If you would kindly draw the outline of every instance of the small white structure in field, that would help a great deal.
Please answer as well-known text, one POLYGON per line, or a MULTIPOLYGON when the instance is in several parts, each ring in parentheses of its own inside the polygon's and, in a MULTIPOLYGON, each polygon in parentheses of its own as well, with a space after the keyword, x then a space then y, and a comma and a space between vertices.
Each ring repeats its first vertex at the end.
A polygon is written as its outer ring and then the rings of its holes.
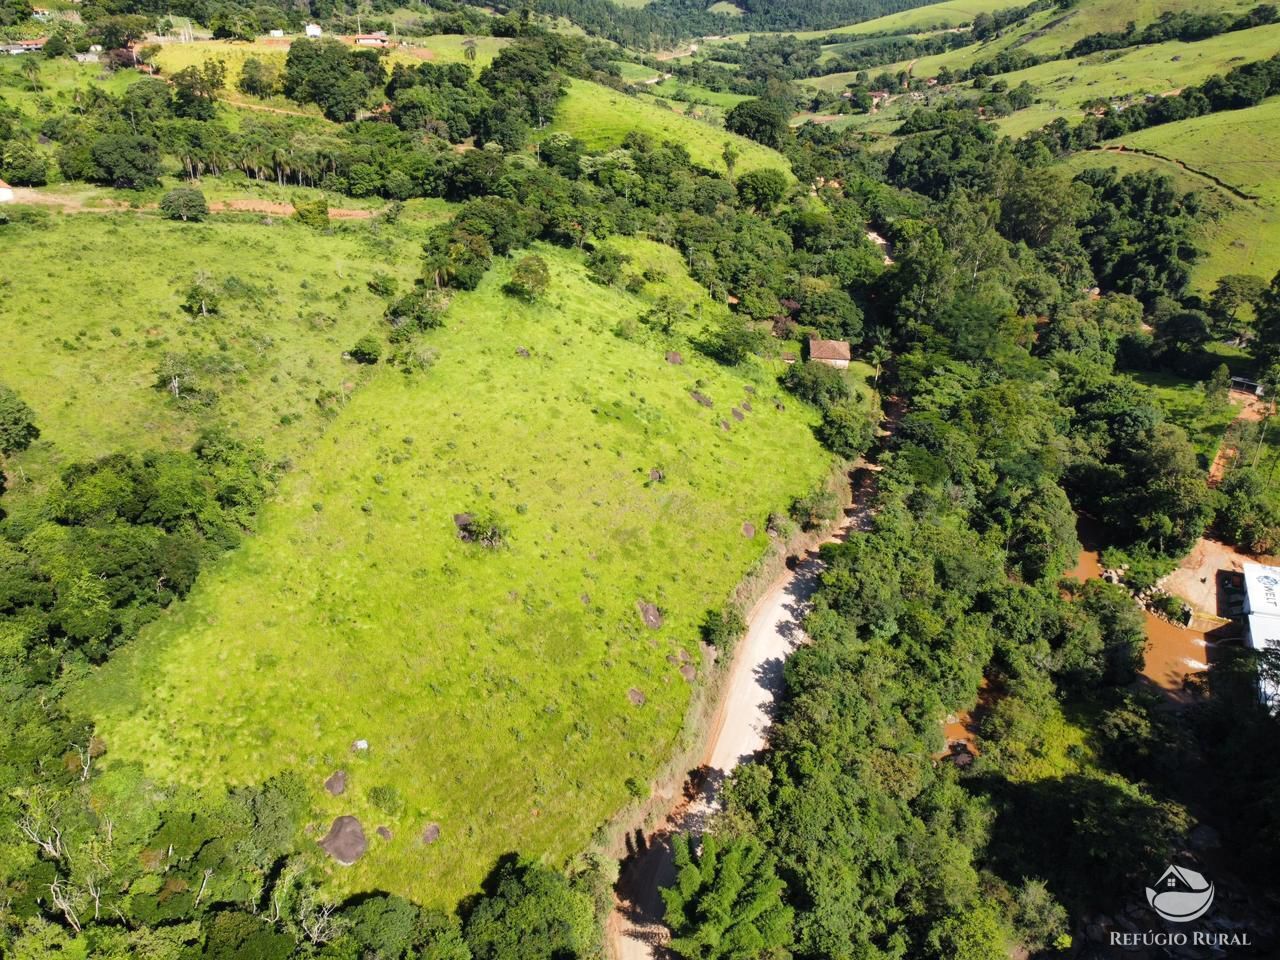
POLYGON ((284 31, 281 29, 273 29, 269 31, 269 36, 272 38, 284 38, 284 31))
POLYGON ((0 182, 0 203, 10 203, 14 201, 14 191, 12 187, 1 179, 0 182))
POLYGON ((318 38, 322 36, 322 30, 320 26, 314 23, 308 23, 305 27, 305 35, 309 38, 318 38))

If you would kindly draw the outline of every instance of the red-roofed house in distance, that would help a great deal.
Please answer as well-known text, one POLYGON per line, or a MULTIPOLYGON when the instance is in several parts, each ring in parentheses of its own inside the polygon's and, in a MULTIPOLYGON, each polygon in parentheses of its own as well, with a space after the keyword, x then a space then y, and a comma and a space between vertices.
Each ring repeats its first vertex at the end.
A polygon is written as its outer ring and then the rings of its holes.
POLYGON ((844 341, 817 339, 810 339, 808 345, 808 352, 810 360, 826 364, 841 369, 847 368, 851 360, 851 348, 849 343, 844 341))

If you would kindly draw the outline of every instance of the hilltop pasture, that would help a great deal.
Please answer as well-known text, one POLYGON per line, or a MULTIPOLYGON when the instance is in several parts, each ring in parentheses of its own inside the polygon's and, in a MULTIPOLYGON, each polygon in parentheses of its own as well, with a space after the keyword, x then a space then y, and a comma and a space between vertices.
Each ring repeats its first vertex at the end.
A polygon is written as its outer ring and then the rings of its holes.
MULTIPOLYGON (((341 355, 359 336, 379 327, 384 304, 364 286, 375 270, 390 272, 403 286, 416 274, 418 231, 338 227, 326 235, 282 219, 267 225, 250 216, 218 217, 200 225, 164 221, 154 214, 124 213, 42 214, 29 226, 9 226, 0 267, 0 317, 9 349, 0 352, 0 380, 18 390, 35 408, 42 438, 22 458, 26 473, 41 477, 45 466, 88 458, 116 449, 187 447, 200 429, 221 422, 247 438, 260 438, 273 456, 287 456, 313 434, 318 400, 352 390, 362 372, 341 355), (199 277, 218 293, 218 312, 197 318, 181 308, 186 293, 199 277), (161 384, 162 365, 176 356, 192 377, 183 398, 174 401, 161 384)), ((105 199, 99 191, 87 193, 86 202, 105 199)))
POLYGON ((1196 289, 1207 294, 1219 276, 1236 273, 1267 274, 1274 269, 1274 252, 1280 241, 1280 161, 1280 99, 1273 98, 1257 106, 1238 111, 1227 111, 1134 132, 1110 144, 1111 149, 1079 153, 1067 162, 1074 171, 1089 166, 1114 166, 1122 173, 1148 169, 1171 175, 1182 190, 1194 190, 1201 196, 1205 211, 1199 233, 1205 255, 1196 265, 1191 276, 1196 289))
POLYGON ((734 172, 766 168, 782 169, 790 176, 789 162, 777 152, 732 133, 645 101, 587 81, 573 80, 552 122, 541 135, 557 131, 567 133, 584 142, 589 149, 602 150, 618 146, 633 129, 661 141, 670 140, 683 145, 698 165, 723 173, 725 168, 722 152, 725 141, 734 143, 740 154, 734 172))

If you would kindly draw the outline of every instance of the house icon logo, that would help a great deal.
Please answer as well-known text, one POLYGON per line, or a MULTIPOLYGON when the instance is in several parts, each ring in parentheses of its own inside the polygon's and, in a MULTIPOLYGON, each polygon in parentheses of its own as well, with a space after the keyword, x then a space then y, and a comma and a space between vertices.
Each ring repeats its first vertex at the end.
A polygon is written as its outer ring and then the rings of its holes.
POLYGON ((1212 905, 1214 897, 1214 885, 1201 874, 1188 868, 1170 865, 1154 887, 1146 887, 1145 892, 1148 903, 1162 919, 1177 923, 1186 923, 1197 919, 1206 913, 1212 905))

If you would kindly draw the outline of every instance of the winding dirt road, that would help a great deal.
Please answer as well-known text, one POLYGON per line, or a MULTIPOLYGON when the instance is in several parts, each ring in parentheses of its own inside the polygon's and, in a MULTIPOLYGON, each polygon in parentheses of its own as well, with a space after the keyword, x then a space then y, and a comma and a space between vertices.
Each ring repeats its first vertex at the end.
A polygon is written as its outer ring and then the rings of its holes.
MULTIPOLYGON (((74 194, 52 193, 30 188, 14 188, 14 203, 55 207, 67 214, 126 212, 130 210, 153 211, 159 207, 155 202, 134 207, 121 201, 89 191, 74 194)), ((289 218, 295 211, 292 204, 252 198, 233 198, 223 201, 209 201, 208 206, 210 213, 233 212, 258 213, 289 218)), ((331 220, 360 220, 372 218, 376 211, 364 209, 331 208, 327 211, 331 220)))
MULTIPOLYGON (((783 688, 783 661, 805 640, 802 625, 824 565, 815 547, 779 578, 749 613, 747 633, 736 649, 719 708, 710 728, 701 766, 691 775, 682 798, 655 832, 635 839, 640 851, 625 863, 617 887, 618 899, 608 924, 607 934, 614 960, 654 960, 667 954, 663 947, 670 934, 661 922, 663 910, 659 889, 674 880, 671 839, 675 833, 700 834, 719 807, 721 789, 732 770, 741 763, 751 761, 766 746, 768 729, 783 688)), ((867 499, 855 492, 855 502, 827 543, 846 539, 851 531, 865 528, 869 516, 862 505, 867 499)))

